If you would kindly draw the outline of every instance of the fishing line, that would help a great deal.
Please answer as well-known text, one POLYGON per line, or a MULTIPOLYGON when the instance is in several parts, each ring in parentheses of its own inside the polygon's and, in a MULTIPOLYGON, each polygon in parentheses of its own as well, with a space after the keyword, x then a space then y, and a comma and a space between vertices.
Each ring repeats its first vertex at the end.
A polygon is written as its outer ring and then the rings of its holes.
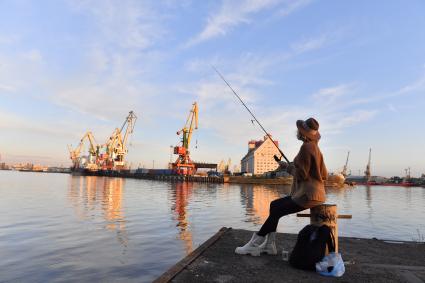
MULTIPOLYGON (((268 137, 269 137, 272 142, 276 147, 284 159, 289 163, 291 163, 290 162, 283 152, 281 150, 277 144, 275 143, 270 135, 264 128, 252 112, 243 101, 240 97, 231 86, 218 70, 212 65, 211 66, 216 72, 220 77, 227 85, 238 99, 247 110, 261 128, 268 137)), ((252 122, 254 121, 252 120, 251 120, 252 122)))

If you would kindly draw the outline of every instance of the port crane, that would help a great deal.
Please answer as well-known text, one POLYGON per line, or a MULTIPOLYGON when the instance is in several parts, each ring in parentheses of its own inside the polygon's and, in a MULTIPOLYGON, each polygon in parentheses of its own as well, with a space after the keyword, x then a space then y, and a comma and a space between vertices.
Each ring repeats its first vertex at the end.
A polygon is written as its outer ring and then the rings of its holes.
POLYGON ((367 164, 365 172, 364 172, 368 183, 369 181, 370 183, 371 175, 370 165, 371 161, 371 147, 369 150, 369 155, 368 164, 367 164))
POLYGON ((411 178, 411 170, 409 166, 408 168, 404 169, 405 171, 405 181, 409 181, 411 178))
POLYGON ((89 169, 97 169, 94 167, 97 167, 96 162, 99 152, 99 147, 96 142, 92 132, 88 131, 83 136, 80 141, 79 145, 74 149, 73 150, 71 145, 68 145, 68 149, 70 154, 70 160, 71 158, 73 164, 73 168, 79 168, 81 164, 82 158, 80 155, 85 143, 86 138, 89 142, 89 154, 88 159, 85 163, 91 168, 89 169))
POLYGON ((351 151, 348 151, 347 158, 346 157, 346 162, 341 173, 345 178, 347 175, 348 163, 350 152, 351 151))
POLYGON ((124 160, 125 156, 128 152, 127 144, 130 136, 133 132, 137 117, 132 110, 130 111, 121 128, 116 128, 108 139, 105 144, 97 144, 91 131, 86 132, 80 141, 79 145, 74 149, 70 146, 68 146, 70 157, 73 163, 73 169, 87 169, 92 171, 96 171, 100 169, 106 170, 125 169, 125 162, 124 160), (81 152, 84 147, 85 140, 89 140, 89 153, 87 157, 81 156, 81 152))
POLYGON ((174 173, 180 175, 191 175, 195 174, 196 170, 195 165, 190 158, 189 148, 193 131, 198 128, 198 106, 196 102, 194 102, 191 109, 188 117, 184 126, 181 130, 177 131, 177 135, 181 135, 181 146, 174 146, 174 154, 178 155, 177 160, 172 164, 172 168, 174 173))
POLYGON ((123 168, 125 164, 124 160, 125 156, 128 152, 127 143, 128 143, 129 135, 133 133, 134 128, 137 117, 132 110, 130 111, 123 124, 121 128, 116 128, 112 134, 106 142, 104 146, 106 149, 106 160, 103 161, 103 166, 105 169, 109 169, 113 168, 118 169, 123 168))

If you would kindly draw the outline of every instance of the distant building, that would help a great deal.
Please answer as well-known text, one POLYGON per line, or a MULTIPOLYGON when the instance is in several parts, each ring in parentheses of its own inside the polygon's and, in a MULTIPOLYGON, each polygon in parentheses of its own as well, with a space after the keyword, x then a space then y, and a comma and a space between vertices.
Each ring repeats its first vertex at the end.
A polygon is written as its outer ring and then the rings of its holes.
MULTIPOLYGON (((273 156, 276 155, 281 156, 277 148, 269 137, 265 136, 263 140, 258 141, 252 140, 248 142, 248 153, 242 158, 241 163, 241 172, 251 173, 255 175, 259 175, 269 171, 272 171, 278 168, 278 163, 274 160, 273 156)), ((278 145, 278 141, 274 141, 275 144, 278 145)))
POLYGON ((9 166, 5 163, 4 162, 0 163, 0 170, 9 170, 9 166))

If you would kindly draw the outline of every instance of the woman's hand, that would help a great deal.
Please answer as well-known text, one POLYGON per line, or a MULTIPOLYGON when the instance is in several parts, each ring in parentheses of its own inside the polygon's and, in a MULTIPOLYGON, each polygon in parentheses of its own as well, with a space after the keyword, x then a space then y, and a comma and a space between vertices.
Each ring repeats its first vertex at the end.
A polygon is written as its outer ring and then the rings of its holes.
POLYGON ((289 165, 287 162, 283 161, 279 161, 278 163, 281 169, 286 170, 289 165))

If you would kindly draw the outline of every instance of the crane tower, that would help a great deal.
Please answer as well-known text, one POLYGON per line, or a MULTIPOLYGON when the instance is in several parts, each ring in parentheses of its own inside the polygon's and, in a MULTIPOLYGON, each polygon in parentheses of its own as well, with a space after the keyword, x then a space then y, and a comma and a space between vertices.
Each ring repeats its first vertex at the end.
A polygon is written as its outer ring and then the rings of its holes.
POLYGON ((350 151, 348 151, 347 158, 346 157, 346 162, 341 173, 344 177, 347 177, 348 162, 350 153, 350 151))
POLYGON ((92 133, 93 132, 87 131, 83 136, 80 141, 79 145, 74 149, 69 144, 68 149, 70 154, 70 158, 72 162, 72 168, 75 169, 82 167, 87 168, 91 170, 97 170, 96 160, 98 156, 99 152, 99 146, 96 142, 92 133), (85 140, 89 140, 89 152, 88 156, 81 156, 81 150, 84 148, 85 140))
POLYGON ((193 131, 198 128, 198 107, 196 102, 194 102, 190 111, 189 115, 183 128, 177 132, 177 135, 181 135, 181 145, 174 147, 174 154, 178 155, 177 160, 173 163, 172 168, 174 173, 180 175, 191 175, 195 174, 196 170, 195 165, 190 158, 190 153, 189 148, 193 131))
POLYGON ((128 144, 129 135, 133 133, 134 128, 137 117, 132 110, 130 111, 123 124, 121 128, 116 128, 111 135, 104 145, 106 153, 106 159, 104 163, 104 169, 123 169, 125 165, 124 159, 126 154, 128 153, 127 142, 128 144))
POLYGON ((366 181, 369 182, 370 182, 371 178, 371 172, 370 168, 371 158, 371 147, 369 151, 369 156, 368 163, 366 167, 366 169, 364 173, 365 173, 366 181))

